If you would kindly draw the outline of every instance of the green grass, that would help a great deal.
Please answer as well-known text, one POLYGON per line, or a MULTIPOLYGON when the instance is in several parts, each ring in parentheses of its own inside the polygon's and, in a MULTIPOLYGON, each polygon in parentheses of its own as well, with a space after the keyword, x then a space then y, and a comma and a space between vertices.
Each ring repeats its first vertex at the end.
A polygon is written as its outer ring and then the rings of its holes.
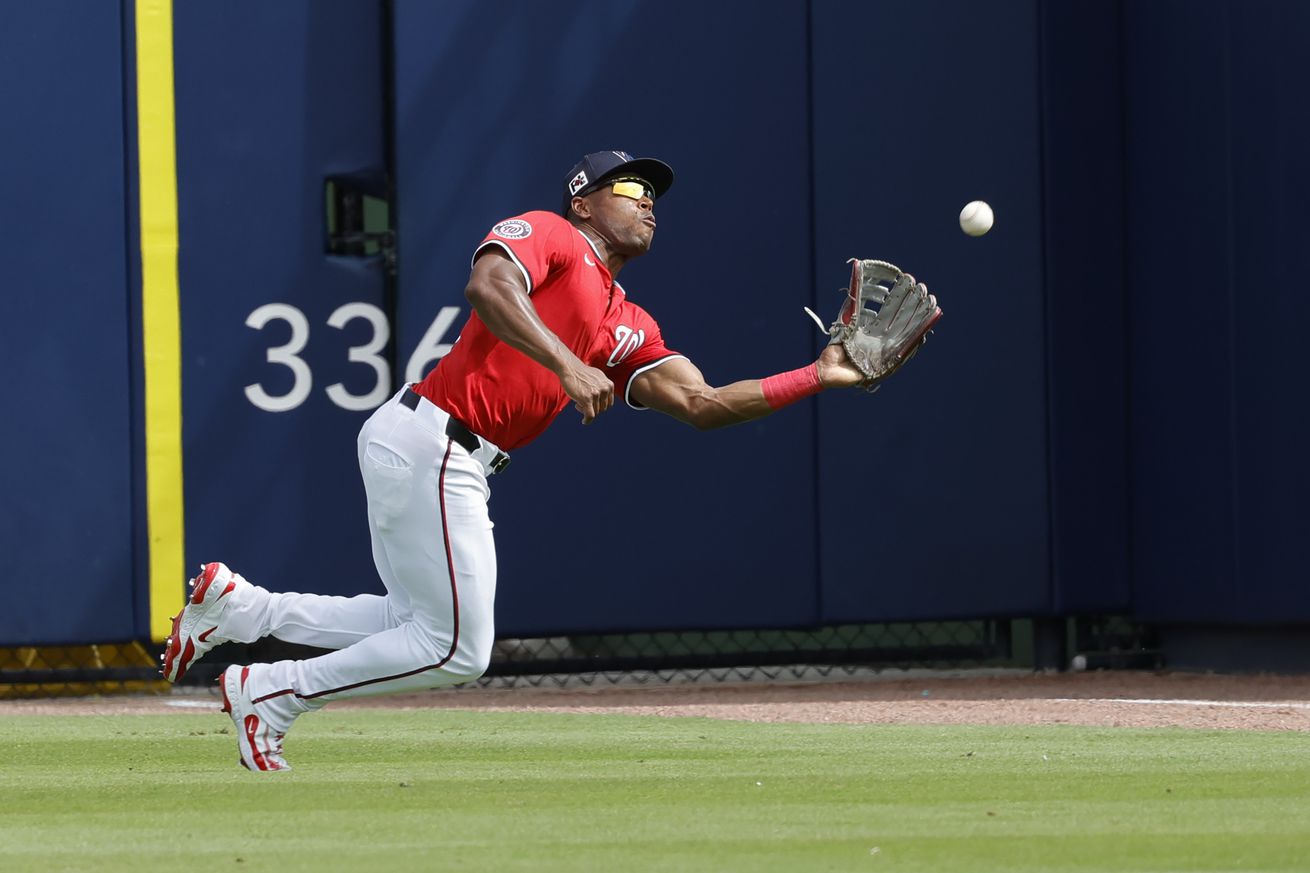
POLYGON ((755 724, 697 719, 432 711, 329 710, 300 720, 286 745, 294 772, 260 775, 239 769, 230 724, 220 715, 0 718, 0 871, 204 871, 468 870, 473 871, 970 871, 1201 871, 1310 869, 1310 734, 1116 729, 850 726, 755 724))

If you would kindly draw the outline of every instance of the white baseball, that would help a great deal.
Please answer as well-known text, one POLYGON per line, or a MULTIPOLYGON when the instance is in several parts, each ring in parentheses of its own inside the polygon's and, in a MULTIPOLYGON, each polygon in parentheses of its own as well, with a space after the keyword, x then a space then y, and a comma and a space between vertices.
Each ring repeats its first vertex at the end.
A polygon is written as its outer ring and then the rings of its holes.
POLYGON ((984 201, 978 200, 967 203, 961 212, 959 219, 960 227, 966 234, 976 237, 984 235, 992 228, 994 220, 994 213, 989 204, 984 201))
POLYGON ((1071 660, 1071 671, 1080 672, 1087 670, 1087 659, 1085 655, 1080 654, 1074 656, 1071 660))

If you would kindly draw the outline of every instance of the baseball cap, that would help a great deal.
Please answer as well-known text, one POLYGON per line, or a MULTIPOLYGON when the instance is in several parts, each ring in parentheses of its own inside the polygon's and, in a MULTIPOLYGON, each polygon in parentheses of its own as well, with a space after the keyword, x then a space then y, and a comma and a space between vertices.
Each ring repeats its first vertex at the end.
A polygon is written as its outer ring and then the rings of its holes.
POLYGON ((605 180, 620 175, 628 174, 640 177, 650 183, 656 197, 662 196, 672 185, 674 174, 670 166, 655 158, 635 158, 627 152, 615 150, 592 153, 585 156, 572 168, 565 180, 562 210, 567 217, 573 196, 589 193, 605 180))

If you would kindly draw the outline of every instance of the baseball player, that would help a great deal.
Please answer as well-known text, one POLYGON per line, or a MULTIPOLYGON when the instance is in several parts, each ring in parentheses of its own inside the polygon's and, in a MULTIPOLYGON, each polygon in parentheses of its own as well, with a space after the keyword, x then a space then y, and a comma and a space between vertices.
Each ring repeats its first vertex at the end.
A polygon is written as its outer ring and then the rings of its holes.
POLYGON ((346 597, 270 592, 215 562, 203 566, 173 627, 164 656, 165 678, 176 682, 198 658, 223 641, 252 642, 267 635, 335 651, 312 659, 230 666, 220 678, 224 707, 235 723, 241 763, 252 771, 284 770, 283 738, 298 716, 335 700, 435 688, 474 680, 484 673, 492 651, 496 558, 487 506, 490 476, 504 472, 511 453, 538 437, 571 401, 585 425, 611 408, 617 397, 634 409, 652 408, 703 430, 756 419, 824 389, 868 383, 840 344, 829 345, 814 363, 789 372, 713 388, 687 357, 668 347, 656 321, 631 299, 616 279, 626 262, 649 251, 656 230, 655 203, 673 184, 672 168, 658 160, 611 151, 587 154, 564 178, 561 214, 535 210, 498 222, 475 250, 465 295, 474 309, 451 350, 421 382, 406 386, 373 413, 359 434, 356 450, 365 488, 374 560, 387 594, 346 597))

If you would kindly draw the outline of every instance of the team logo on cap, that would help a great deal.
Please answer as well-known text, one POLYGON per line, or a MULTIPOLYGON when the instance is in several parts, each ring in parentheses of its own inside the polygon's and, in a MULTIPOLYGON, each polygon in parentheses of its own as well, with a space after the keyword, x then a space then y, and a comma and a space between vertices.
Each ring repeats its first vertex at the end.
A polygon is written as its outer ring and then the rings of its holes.
POLYGON ((522 239, 528 237, 532 232, 532 226, 527 222, 520 219, 512 219, 501 222, 492 228, 492 233, 497 236, 508 239, 522 239))
POLYGON ((570 182, 568 187, 571 195, 575 195, 580 190, 586 186, 589 181, 585 171, 580 171, 570 182))

